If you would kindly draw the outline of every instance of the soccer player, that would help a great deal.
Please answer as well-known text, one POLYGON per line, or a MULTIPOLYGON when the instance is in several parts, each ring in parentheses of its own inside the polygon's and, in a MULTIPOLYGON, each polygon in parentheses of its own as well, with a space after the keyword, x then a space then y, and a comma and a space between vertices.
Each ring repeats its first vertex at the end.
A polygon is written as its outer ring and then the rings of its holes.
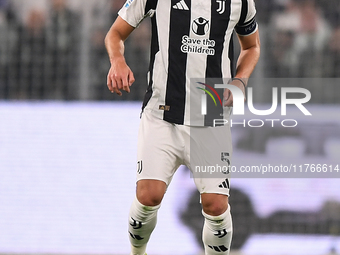
MULTIPOLYGON (((198 116, 196 121, 192 118, 194 107, 190 107, 194 95, 201 95, 196 98, 199 102, 206 85, 202 83, 194 83, 198 86, 192 86, 193 78, 214 78, 223 80, 232 78, 231 84, 239 88, 244 94, 248 80, 259 58, 260 48, 258 26, 255 20, 255 6, 253 0, 127 0, 107 35, 105 41, 111 64, 107 79, 107 86, 112 93, 122 94, 122 90, 129 92, 135 76, 124 60, 124 42, 144 18, 151 17, 152 26, 151 55, 148 77, 149 85, 144 99, 138 138, 137 167, 137 180, 136 197, 132 204, 129 215, 129 235, 132 255, 144 255, 149 238, 156 225, 157 212, 167 188, 175 172, 180 165, 185 164, 193 173, 196 165, 213 164, 217 162, 211 144, 219 151, 219 160, 229 164, 231 153, 230 127, 217 128, 205 125, 205 115, 198 116), (234 29, 238 35, 241 51, 237 62, 235 75, 233 74, 231 37, 234 29)), ((224 255, 229 254, 232 235, 232 220, 228 203, 229 187, 229 178, 222 177, 214 178, 200 178, 194 175, 194 181, 201 195, 202 213, 205 218, 202 237, 206 255, 224 255)), ((223 107, 226 108, 233 105, 233 96, 227 88, 223 96, 223 107)))

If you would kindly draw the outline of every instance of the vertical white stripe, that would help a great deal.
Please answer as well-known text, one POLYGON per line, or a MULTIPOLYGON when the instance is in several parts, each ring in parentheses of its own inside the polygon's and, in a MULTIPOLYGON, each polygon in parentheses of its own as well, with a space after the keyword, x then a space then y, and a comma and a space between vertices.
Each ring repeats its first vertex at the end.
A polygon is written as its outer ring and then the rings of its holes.
POLYGON ((171 5, 171 1, 167 1, 159 0, 156 10, 156 18, 157 28, 159 43, 159 52, 156 54, 155 59, 153 71, 153 84, 152 86, 153 94, 147 105, 146 109, 150 109, 153 111, 153 115, 159 118, 163 119, 164 111, 159 109, 159 105, 165 105, 165 99, 167 82, 168 64, 168 56, 170 21, 171 5))
POLYGON ((225 38, 224 46, 222 54, 222 68, 223 82, 226 84, 229 80, 231 77, 230 65, 233 64, 230 62, 229 55, 229 44, 234 28, 238 21, 240 16, 241 11, 242 1, 240 0, 231 0, 231 13, 227 31, 225 38))
MULTIPOLYGON (((232 64, 229 58, 229 47, 230 39, 234 30, 234 28, 238 21, 240 17, 241 12, 242 2, 241 0, 231 0, 230 13, 230 18, 227 31, 225 38, 224 46, 222 54, 222 71, 223 83, 226 84, 228 83, 232 75, 231 72, 231 64, 232 64)), ((232 108, 233 107, 223 107, 223 109, 224 119, 228 119, 231 114, 232 108)))
POLYGON ((201 113, 202 115, 206 115, 207 113, 207 96, 206 94, 202 94, 201 97, 201 113))
MULTIPOLYGON (((197 123, 195 118, 195 125, 199 124, 204 126, 204 117, 201 113, 201 108, 200 95, 203 91, 195 88, 197 87, 196 84, 190 84, 190 78, 198 78, 203 79, 202 74, 205 76, 206 68, 207 56, 206 54, 192 53, 188 53, 186 73, 186 99, 184 121, 185 126, 190 124, 190 113, 202 118, 197 123), (193 98, 197 98, 197 102, 189 102, 193 98), (193 109, 190 108, 193 107, 193 109)), ((191 3, 191 24, 189 37, 195 39, 199 39, 202 45, 203 39, 209 39, 209 35, 211 23, 210 24, 211 16, 211 2, 203 0, 192 0, 191 3), (209 29, 205 35, 196 35, 193 30, 193 21, 201 17, 209 21, 209 29)), ((195 46, 191 44, 190 46, 195 46)))

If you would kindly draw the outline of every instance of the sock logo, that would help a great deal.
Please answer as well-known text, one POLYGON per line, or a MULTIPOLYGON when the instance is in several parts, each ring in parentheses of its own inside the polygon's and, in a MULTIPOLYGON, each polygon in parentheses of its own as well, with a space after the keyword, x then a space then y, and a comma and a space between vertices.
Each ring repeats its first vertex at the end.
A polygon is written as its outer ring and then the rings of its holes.
POLYGON ((217 252, 224 252, 228 250, 229 249, 224 246, 225 245, 218 246, 214 246, 208 245, 208 247, 216 251, 217 252))
POLYGON ((221 238, 227 235, 228 231, 227 233, 226 229, 221 230, 223 231, 219 230, 218 231, 216 234, 213 234, 219 238, 221 238))
POLYGON ((141 237, 142 236, 131 234, 133 233, 129 232, 130 236, 134 239, 139 240, 145 239, 141 237))
POLYGON ((132 229, 140 229, 142 226, 142 222, 138 221, 137 221, 131 217, 132 221, 134 222, 129 224, 134 228, 132 229))

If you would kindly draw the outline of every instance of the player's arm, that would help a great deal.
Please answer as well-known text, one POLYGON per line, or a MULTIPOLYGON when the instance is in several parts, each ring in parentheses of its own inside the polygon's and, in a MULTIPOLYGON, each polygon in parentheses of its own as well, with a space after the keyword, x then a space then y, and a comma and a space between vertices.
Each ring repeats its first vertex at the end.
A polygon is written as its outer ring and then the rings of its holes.
MULTIPOLYGON (((256 65, 259 59, 260 53, 260 45, 259 34, 258 30, 251 35, 243 36, 238 34, 239 43, 240 41, 241 51, 237 63, 235 79, 230 83, 238 87, 242 90, 245 96, 245 85, 247 85, 248 80, 256 65), (241 79, 242 81, 238 80, 241 79)), ((224 98, 227 99, 224 106, 233 106, 233 98, 231 92, 227 89, 224 94, 224 98)))
POLYGON ((260 53, 260 42, 258 30, 256 32, 250 35, 246 36, 244 36, 238 35, 239 43, 240 41, 241 51, 238 59, 235 78, 239 78, 243 80, 244 80, 246 84, 257 63, 259 59, 260 53))
POLYGON ((117 93, 118 95, 122 95, 121 89, 125 91, 130 92, 130 87, 135 80, 133 74, 131 70, 126 63, 124 56, 124 42, 128 37, 134 29, 134 27, 130 25, 124 20, 119 16, 118 17, 110 29, 106 36, 105 40, 105 44, 109 57, 111 65, 107 78, 107 85, 109 89, 112 93, 117 93))

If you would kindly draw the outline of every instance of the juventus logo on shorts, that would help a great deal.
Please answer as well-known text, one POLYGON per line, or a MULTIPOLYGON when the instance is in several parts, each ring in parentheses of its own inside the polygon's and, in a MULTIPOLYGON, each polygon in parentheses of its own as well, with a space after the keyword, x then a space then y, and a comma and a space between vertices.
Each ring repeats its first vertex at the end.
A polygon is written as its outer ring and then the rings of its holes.
POLYGON ((223 14, 225 11, 225 0, 216 0, 216 1, 218 4, 218 9, 216 10, 219 14, 223 14))
POLYGON ((141 173, 143 169, 142 160, 141 160, 137 162, 137 173, 140 174, 141 174, 141 173))

